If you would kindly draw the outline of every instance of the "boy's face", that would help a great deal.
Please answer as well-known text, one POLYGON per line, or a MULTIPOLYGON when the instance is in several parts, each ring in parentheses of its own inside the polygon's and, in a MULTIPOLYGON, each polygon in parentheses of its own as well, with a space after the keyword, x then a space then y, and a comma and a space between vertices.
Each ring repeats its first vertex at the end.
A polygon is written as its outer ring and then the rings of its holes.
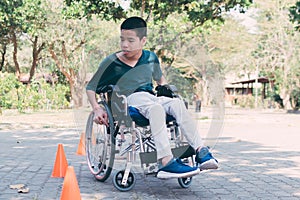
POLYGON ((138 37, 136 32, 132 30, 126 30, 122 29, 121 31, 121 35, 120 37, 121 41, 120 42, 122 52, 123 50, 123 55, 127 57, 132 57, 139 53, 143 48, 146 42, 146 37, 144 37, 141 39, 138 37))

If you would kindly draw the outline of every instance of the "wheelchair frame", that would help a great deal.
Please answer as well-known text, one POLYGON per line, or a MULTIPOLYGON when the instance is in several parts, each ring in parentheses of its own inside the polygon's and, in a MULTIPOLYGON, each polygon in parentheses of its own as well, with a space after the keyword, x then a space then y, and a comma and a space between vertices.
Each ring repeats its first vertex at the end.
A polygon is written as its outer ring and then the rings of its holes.
MULTIPOLYGON (((102 182, 106 181, 112 172, 116 155, 123 156, 127 154, 125 169, 121 170, 114 174, 113 179, 113 184, 119 191, 128 191, 132 189, 136 182, 136 177, 131 168, 134 162, 137 160, 136 155, 138 151, 139 154, 141 165, 145 175, 156 174, 158 169, 155 145, 151 133, 149 126, 144 127, 136 125, 129 115, 126 96, 116 94, 117 98, 121 100, 121 107, 119 102, 111 102, 111 96, 114 89, 113 86, 109 86, 102 89, 100 93, 100 100, 98 103, 107 113, 109 126, 100 125, 93 122, 94 113, 92 111, 87 119, 85 139, 86 156, 89 169, 96 179, 102 182), (125 136, 131 137, 131 140, 128 145, 123 148, 121 147, 126 144, 125 136)), ((195 165, 194 158, 195 153, 194 149, 185 142, 175 121, 172 121, 166 124, 169 131, 170 129, 170 138, 172 146, 172 152, 174 156, 180 158, 183 162, 191 165, 195 165)), ((187 177, 183 178, 178 178, 178 182, 182 188, 186 188, 190 186, 192 182, 192 177, 187 177)))

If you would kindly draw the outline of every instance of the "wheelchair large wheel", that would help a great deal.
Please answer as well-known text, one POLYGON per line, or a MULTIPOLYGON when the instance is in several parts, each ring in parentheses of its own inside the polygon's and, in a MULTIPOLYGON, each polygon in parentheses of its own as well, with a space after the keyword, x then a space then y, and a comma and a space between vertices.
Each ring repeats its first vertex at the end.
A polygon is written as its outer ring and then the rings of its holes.
POLYGON ((113 181, 113 185, 120 191, 125 192, 131 190, 134 186, 136 182, 136 177, 134 173, 133 172, 129 172, 128 178, 126 184, 124 185, 122 184, 122 180, 124 176, 125 172, 125 170, 122 170, 114 174, 113 181))
POLYGON ((109 122, 109 126, 101 125, 94 123, 93 119, 94 113, 92 112, 89 116, 87 123, 86 130, 86 154, 88 166, 91 172, 95 177, 98 181, 104 182, 110 175, 113 167, 115 155, 115 148, 114 123, 112 115, 109 108, 105 102, 99 102, 100 106, 104 108, 107 113, 109 122))

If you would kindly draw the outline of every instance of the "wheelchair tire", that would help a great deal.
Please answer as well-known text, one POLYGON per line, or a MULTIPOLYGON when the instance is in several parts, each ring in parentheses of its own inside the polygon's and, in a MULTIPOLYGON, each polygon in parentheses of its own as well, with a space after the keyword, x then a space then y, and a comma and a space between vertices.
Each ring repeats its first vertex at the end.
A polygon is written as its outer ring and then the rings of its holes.
POLYGON ((187 177, 185 178, 178 178, 178 182, 181 187, 183 188, 187 188, 191 185, 192 181, 192 177, 187 177))
POLYGON ((122 180, 124 176, 125 170, 122 170, 114 174, 113 180, 113 184, 119 191, 126 192, 132 189, 134 186, 136 182, 136 177, 134 173, 133 172, 129 172, 128 178, 126 184, 124 185, 122 184, 122 180))
POLYGON ((85 142, 86 155, 88 166, 91 172, 98 181, 104 182, 110 175, 113 167, 115 156, 115 139, 114 132, 115 130, 113 118, 111 112, 109 108, 105 102, 100 102, 99 105, 105 109, 107 113, 109 122, 109 126, 101 125, 94 123, 93 119, 94 113, 92 112, 89 116, 86 127, 86 144, 85 142))

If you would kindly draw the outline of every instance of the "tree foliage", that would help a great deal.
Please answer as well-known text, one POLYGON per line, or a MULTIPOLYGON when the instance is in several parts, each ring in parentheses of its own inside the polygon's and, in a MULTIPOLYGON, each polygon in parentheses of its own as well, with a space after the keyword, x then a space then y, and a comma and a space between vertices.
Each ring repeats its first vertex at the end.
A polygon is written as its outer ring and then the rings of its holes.
MULTIPOLYGON (((207 26, 207 27, 212 26, 224 21, 222 14, 233 8, 239 8, 240 12, 244 12, 248 6, 253 2, 249 0, 241 0, 237 1, 231 0, 209 1, 200 1, 190 0, 186 1, 175 0, 169 1, 151 0, 147 1, 131 0, 130 9, 126 10, 118 2, 110 1, 80 0, 65 0, 66 7, 64 13, 69 17, 81 18, 86 16, 89 20, 93 14, 103 19, 110 19, 117 20, 125 17, 126 16, 139 14, 141 16, 148 22, 149 32, 147 47, 157 53, 161 60, 163 69, 164 68, 167 72, 170 65, 171 66, 176 56, 184 44, 204 30, 200 28, 207 26)), ((183 71, 181 70, 183 78, 187 78, 183 71)), ((189 77, 191 81, 196 77, 189 77)), ((196 74, 200 72, 194 69, 196 74)))
MULTIPOLYGON (((216 78, 222 80, 224 73, 233 72, 237 74, 254 72, 256 64, 259 63, 260 74, 267 75, 276 80, 274 87, 278 95, 286 102, 290 100, 293 108, 299 100, 299 75, 299 1, 292 0, 276 1, 271 0, 261 1, 255 4, 261 18, 254 18, 261 23, 257 34, 251 34, 237 21, 231 19, 226 12, 232 9, 242 13, 246 12, 252 0, 173 0, 169 1, 153 0, 132 0, 128 8, 123 7, 121 0, 106 0, 102 1, 92 0, 60 0, 56 1, 36 0, 5 0, 0 2, 0 71, 5 65, 5 70, 11 69, 7 66, 13 66, 16 74, 21 72, 29 73, 33 78, 31 88, 36 88, 34 76, 36 70, 58 73, 60 77, 64 77, 73 101, 77 106, 81 104, 86 71, 95 71, 102 58, 119 49, 119 20, 129 16, 138 15, 147 20, 149 29, 147 48, 156 52, 160 59, 163 68, 170 82, 176 84, 178 88, 184 92, 183 96, 191 98, 193 92, 197 91, 199 95, 205 97, 204 102, 212 102, 214 97, 210 95, 216 87, 212 84, 216 78), (279 10, 277 5, 282 5, 279 10)), ((25 93, 32 94, 33 99, 41 97, 24 89, 25 93)))
POLYGON ((96 15, 103 19, 108 20, 115 20, 120 19, 126 17, 125 12, 121 5, 113 1, 109 1, 105 0, 104 1, 94 0, 65 0, 66 7, 64 7, 63 12, 66 18, 77 18, 81 19, 86 17, 90 18, 94 15, 96 15))
POLYGON ((225 12, 237 6, 241 9, 241 12, 245 11, 245 8, 253 2, 250 0, 237 0, 239 1, 231 0, 208 1, 182 0, 175 0, 169 1, 153 0, 145 1, 133 0, 131 4, 132 9, 139 10, 143 13, 147 14, 148 16, 152 15, 155 22, 160 22, 165 20, 170 15, 174 13, 178 13, 180 14, 185 13, 189 21, 193 22, 195 26, 203 24, 207 20, 222 19, 222 12, 225 12))
POLYGON ((295 29, 299 31, 300 31, 300 1, 297 1, 295 5, 291 6, 289 10, 290 12, 290 19, 295 25, 295 29))
POLYGON ((42 0, 25 0, 27 1, 19 0, 6 0, 0 2, 0 33, 2 52, 2 61, 1 70, 2 70, 4 62, 7 46, 8 44, 12 43, 14 48, 13 55, 13 59, 15 66, 15 71, 17 76, 20 77, 20 66, 18 60, 18 44, 21 36, 27 36, 33 45, 32 62, 30 73, 30 80, 34 74, 37 62, 38 57, 40 52, 43 48, 44 44, 38 45, 39 36, 38 32, 44 29, 45 26, 46 16, 45 10, 42 6, 42 0))

